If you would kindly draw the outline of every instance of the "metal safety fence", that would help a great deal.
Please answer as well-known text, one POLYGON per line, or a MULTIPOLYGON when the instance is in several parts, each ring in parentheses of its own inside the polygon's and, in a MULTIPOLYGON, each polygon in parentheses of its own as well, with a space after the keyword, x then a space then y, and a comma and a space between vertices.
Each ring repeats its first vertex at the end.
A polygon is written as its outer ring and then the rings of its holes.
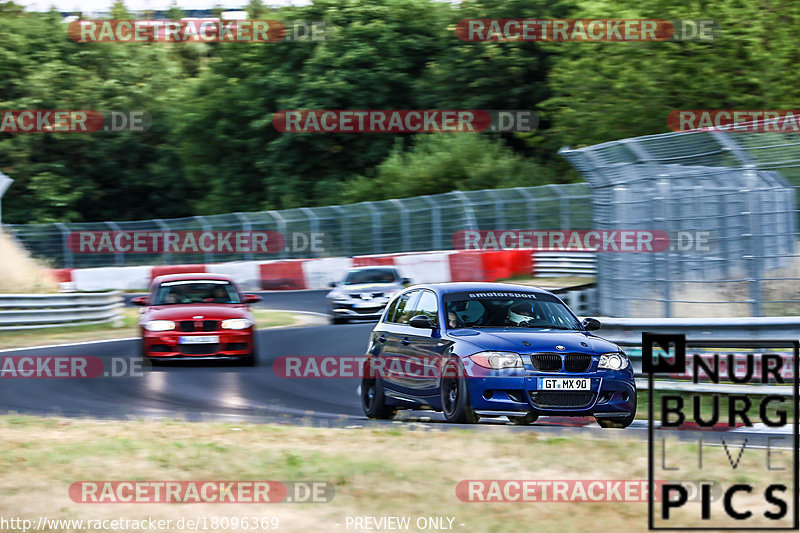
POLYGON ((599 253, 597 257, 598 297, 602 314, 620 317, 707 317, 791 315, 800 313, 800 259, 797 255, 797 209, 795 189, 800 185, 800 133, 775 131, 762 123, 721 131, 699 130, 626 139, 578 149, 562 148, 561 153, 584 175, 593 192, 594 227, 662 230, 676 239, 667 250, 656 253, 599 253), (690 239, 703 235, 703 242, 680 242, 681 235, 690 239))
POLYGON ((118 266, 205 263, 247 260, 330 257, 453 249, 453 236, 462 230, 541 230, 588 229, 592 225, 590 189, 583 183, 470 191, 455 191, 443 194, 332 206, 229 214, 172 219, 158 219, 124 222, 64 223, 5 225, 5 229, 36 257, 54 268, 78 268, 118 266), (88 232, 245 232, 268 231, 281 233, 287 245, 280 250, 267 254, 239 253, 79 253, 70 242, 71 233, 88 232), (312 248, 305 239, 310 234, 322 234, 322 247, 312 248))

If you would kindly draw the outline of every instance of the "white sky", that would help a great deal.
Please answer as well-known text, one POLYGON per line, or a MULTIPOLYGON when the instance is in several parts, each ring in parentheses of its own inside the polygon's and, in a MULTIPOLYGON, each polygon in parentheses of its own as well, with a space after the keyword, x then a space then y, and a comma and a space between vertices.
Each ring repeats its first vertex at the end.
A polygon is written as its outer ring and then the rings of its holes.
MULTIPOLYGON (((47 11, 51 6, 55 6, 58 11, 82 11, 83 13, 104 12, 110 11, 113 0, 13 0, 18 4, 25 6, 28 11, 47 11)), ((178 6, 185 10, 192 9, 210 9, 216 5, 220 5, 225 8, 233 10, 244 8, 249 0, 177 0, 178 6)), ((123 0, 126 6, 130 11, 165 10, 169 8, 172 0, 123 0)), ((269 6, 306 5, 310 4, 312 0, 261 0, 264 4, 269 6)))

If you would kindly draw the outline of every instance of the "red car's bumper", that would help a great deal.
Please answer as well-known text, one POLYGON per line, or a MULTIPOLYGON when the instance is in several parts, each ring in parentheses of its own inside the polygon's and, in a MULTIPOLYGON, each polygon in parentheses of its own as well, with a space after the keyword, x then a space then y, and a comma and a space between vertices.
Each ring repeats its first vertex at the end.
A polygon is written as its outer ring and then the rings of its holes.
POLYGON ((253 328, 242 330, 227 330, 204 332, 181 332, 177 331, 161 332, 152 332, 144 330, 142 334, 142 355, 148 359, 171 360, 193 360, 211 358, 240 358, 249 357, 255 354, 254 332, 253 328), (194 344, 190 341, 202 337, 214 337, 217 342, 205 342, 201 344, 194 344))

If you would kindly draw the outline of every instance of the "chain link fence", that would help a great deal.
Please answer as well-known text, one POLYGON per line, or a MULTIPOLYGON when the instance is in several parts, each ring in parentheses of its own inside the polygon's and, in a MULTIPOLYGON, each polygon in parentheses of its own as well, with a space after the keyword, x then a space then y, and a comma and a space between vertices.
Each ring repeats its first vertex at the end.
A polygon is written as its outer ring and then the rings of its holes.
POLYGON ((452 236, 460 230, 537 229, 585 229, 591 227, 591 192, 585 183, 470 191, 458 191, 442 194, 345 205, 179 218, 122 222, 68 223, 5 225, 5 229, 36 257, 54 268, 81 268, 113 266, 207 263, 247 260, 348 256, 453 249, 452 236), (198 253, 178 254, 118 253, 114 254, 76 253, 68 244, 69 234, 82 231, 117 232, 140 232, 273 231, 281 233, 289 243, 295 234, 325 233, 324 252, 289 246, 277 253, 263 254, 233 253, 198 253))
POLYGON ((574 150, 567 147, 560 152, 582 173, 593 190, 594 226, 601 229, 635 228, 666 231, 671 237, 709 235, 709 245, 681 248, 681 242, 671 242, 667 251, 650 253, 599 253, 597 259, 599 304, 602 315, 623 317, 695 317, 754 316, 800 314, 800 264, 796 252, 797 230, 795 189, 800 183, 800 134, 789 132, 743 130, 682 132, 621 140, 574 150))

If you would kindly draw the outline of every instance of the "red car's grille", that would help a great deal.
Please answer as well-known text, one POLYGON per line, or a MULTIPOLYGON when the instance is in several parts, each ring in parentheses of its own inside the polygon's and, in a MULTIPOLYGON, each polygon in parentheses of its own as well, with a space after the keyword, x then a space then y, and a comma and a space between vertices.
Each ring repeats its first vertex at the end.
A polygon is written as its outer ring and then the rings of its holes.
POLYGON ((209 355, 218 353, 220 350, 219 344, 203 344, 201 345, 180 345, 179 348, 180 353, 187 355, 209 355))
POLYGON ((200 321, 187 320, 178 322, 178 329, 182 332, 191 332, 200 331, 204 332, 217 331, 219 328, 219 321, 213 320, 206 320, 200 321))

